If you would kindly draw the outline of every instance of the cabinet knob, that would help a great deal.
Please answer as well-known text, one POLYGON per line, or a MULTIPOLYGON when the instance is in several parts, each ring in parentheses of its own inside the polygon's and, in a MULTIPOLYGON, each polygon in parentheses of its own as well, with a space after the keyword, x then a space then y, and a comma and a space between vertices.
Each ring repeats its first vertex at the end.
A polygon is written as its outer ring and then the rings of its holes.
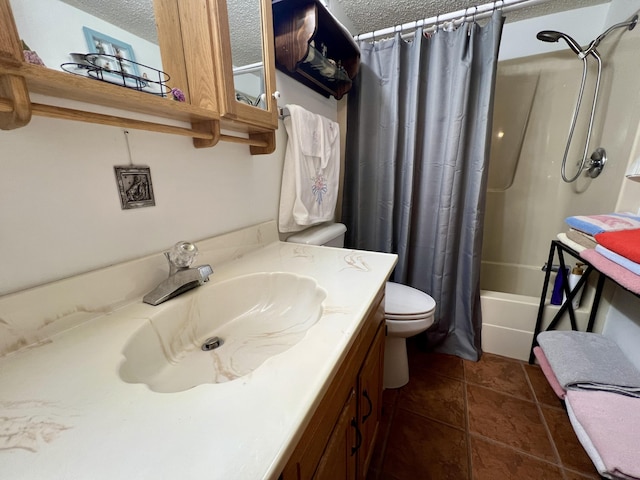
POLYGON ((272 95, 273 98, 277 100, 279 99, 281 95, 279 91, 275 91, 272 95))

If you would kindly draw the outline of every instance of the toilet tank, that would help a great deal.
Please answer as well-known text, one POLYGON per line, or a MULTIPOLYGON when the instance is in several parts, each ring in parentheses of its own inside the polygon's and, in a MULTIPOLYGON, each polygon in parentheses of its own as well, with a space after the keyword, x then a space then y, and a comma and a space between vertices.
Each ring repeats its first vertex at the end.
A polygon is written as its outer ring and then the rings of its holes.
POLYGON ((290 236, 286 240, 287 242, 314 245, 322 245, 342 248, 344 245, 344 240, 346 229, 346 225, 339 223, 326 223, 317 225, 296 233, 290 236))

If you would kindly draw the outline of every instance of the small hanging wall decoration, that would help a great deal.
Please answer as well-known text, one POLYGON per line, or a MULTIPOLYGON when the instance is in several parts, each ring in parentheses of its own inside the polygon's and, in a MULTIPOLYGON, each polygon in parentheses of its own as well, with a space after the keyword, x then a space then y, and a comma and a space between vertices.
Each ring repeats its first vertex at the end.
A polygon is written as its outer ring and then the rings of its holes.
POLYGON ((147 166, 133 164, 128 137, 129 132, 126 129, 124 132, 128 151, 130 164, 125 166, 114 166, 115 175, 120 197, 121 207, 124 210, 151 206, 155 206, 155 201, 151 177, 150 168, 147 166))

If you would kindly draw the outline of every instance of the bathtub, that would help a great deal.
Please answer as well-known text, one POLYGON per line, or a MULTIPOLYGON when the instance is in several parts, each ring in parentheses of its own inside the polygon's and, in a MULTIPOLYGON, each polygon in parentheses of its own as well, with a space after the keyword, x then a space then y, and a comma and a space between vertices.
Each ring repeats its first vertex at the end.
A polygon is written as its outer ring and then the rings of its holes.
MULTIPOLYGON (((482 345, 483 351, 526 361, 528 360, 533 336, 544 278, 544 273, 539 266, 482 261, 481 270, 481 305, 483 321, 482 328, 482 345)), ((580 307, 576 312, 578 326, 584 330, 588 321, 592 293, 590 288, 584 295, 580 307)), ((558 310, 558 306, 547 306, 542 325, 547 325, 558 310)), ((570 329, 568 316, 566 313, 558 328, 570 329)), ((552 274, 547 297, 550 297, 555 274, 552 274)))

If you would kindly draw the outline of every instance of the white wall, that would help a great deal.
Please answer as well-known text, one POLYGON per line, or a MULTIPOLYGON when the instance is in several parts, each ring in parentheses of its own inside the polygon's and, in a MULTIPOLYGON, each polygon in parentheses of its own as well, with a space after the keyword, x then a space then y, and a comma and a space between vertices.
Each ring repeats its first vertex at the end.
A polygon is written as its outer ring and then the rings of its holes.
POLYGON ((604 30, 605 21, 607 17, 610 4, 604 3, 599 5, 567 11, 509 23, 505 23, 499 53, 499 61, 543 53, 565 50, 568 48, 566 42, 562 41, 555 43, 544 42, 536 39, 537 33, 543 30, 554 30, 562 32, 573 38, 581 45, 586 45, 604 30))
POLYGON ((159 47, 152 43, 58 0, 12 0, 11 5, 19 32, 21 37, 31 49, 36 51, 47 67, 60 70, 60 64, 71 61, 70 52, 88 53, 88 46, 82 28, 84 26, 119 40, 132 46, 136 61, 145 65, 160 69, 162 64, 159 47), (51 19, 63 19, 54 23, 51 19), (45 31, 43 25, 47 26, 45 31))
POLYGON ((606 20, 606 26, 608 27, 614 24, 625 21, 630 17, 638 12, 640 6, 638 0, 612 0, 609 9, 606 20))
POLYGON ((350 19, 346 14, 340 0, 320 0, 326 6, 327 6, 333 16, 350 32, 356 32, 355 27, 350 19))
MULTIPOLYGON (((287 136, 281 121, 277 134, 277 150, 271 155, 251 156, 248 146, 222 142, 210 149, 195 149, 189 138, 163 134, 131 130, 129 136, 134 164, 150 165, 156 206, 126 211, 121 210, 113 166, 129 164, 124 134, 120 128, 34 117, 26 127, 11 131, 0 131, 0 295, 164 250, 181 239, 195 241, 246 226, 277 218, 283 160, 287 136)), ((325 98, 277 71, 277 85, 282 94, 280 104, 295 103, 335 120, 337 115, 336 100, 325 98)), ((47 56, 45 45, 53 44, 56 36, 49 36, 45 31, 34 29, 27 42, 42 55, 47 56), (38 32, 48 40, 39 40, 38 32)), ((75 107, 75 103, 34 95, 31 100, 75 107)), ((92 107, 93 110, 113 113, 111 109, 92 107)))
MULTIPOLYGON (((628 211, 640 213, 640 182, 631 181, 625 178, 623 181, 622 186, 616 207, 616 211, 628 211)), ((630 16, 638 12, 640 8, 640 3, 636 0, 615 0, 612 5, 607 20, 608 25, 627 20, 630 16)), ((636 133, 635 141, 628 160, 628 167, 636 159, 640 156, 640 128, 636 133)))

